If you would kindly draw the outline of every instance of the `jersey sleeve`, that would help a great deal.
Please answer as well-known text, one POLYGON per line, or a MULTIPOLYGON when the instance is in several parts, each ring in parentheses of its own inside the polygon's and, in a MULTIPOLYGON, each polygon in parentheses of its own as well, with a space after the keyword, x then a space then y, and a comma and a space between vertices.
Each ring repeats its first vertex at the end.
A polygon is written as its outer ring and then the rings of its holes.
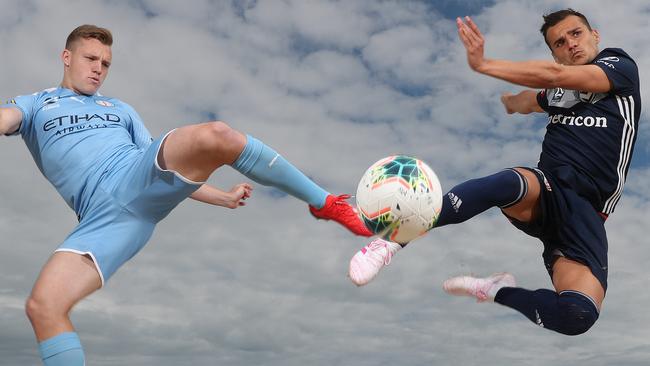
POLYGON ((128 130, 132 137, 133 142, 141 149, 146 148, 150 145, 153 140, 152 136, 148 130, 145 126, 141 118, 134 108, 124 102, 123 105, 129 116, 128 122, 128 130))
POLYGON ((594 64, 602 69, 605 73, 613 86, 612 92, 616 94, 627 95, 634 93, 639 84, 639 79, 638 68, 634 61, 625 53, 607 49, 600 53, 594 61, 594 64))
POLYGON ((34 114, 34 108, 39 95, 33 93, 32 95, 20 96, 14 98, 8 101, 4 104, 0 106, 0 108, 15 108, 19 109, 22 113, 22 120, 20 125, 18 129, 14 132, 7 135, 16 135, 20 134, 29 129, 32 125, 32 121, 34 114))

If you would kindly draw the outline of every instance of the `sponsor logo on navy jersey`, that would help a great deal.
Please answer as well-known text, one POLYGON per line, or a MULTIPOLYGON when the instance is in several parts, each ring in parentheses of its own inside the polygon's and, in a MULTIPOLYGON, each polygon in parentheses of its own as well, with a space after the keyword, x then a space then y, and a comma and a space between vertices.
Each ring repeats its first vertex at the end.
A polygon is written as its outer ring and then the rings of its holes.
POLYGON ((556 114, 554 115, 549 115, 548 119, 548 123, 556 124, 559 123, 565 125, 582 127, 586 127, 607 128, 607 117, 577 116, 567 116, 560 114, 556 114))

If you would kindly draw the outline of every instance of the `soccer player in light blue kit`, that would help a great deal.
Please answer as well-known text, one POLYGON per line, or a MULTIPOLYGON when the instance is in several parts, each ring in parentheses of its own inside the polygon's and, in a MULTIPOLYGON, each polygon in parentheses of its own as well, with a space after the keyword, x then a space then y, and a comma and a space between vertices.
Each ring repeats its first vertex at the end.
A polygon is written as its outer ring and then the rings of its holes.
POLYGON ((346 201, 347 196, 333 196, 314 183, 272 149, 250 136, 242 134, 222 122, 212 122, 181 127, 155 140, 151 136, 132 107, 117 99, 101 96, 97 92, 107 75, 111 62, 112 34, 106 29, 84 24, 69 35, 61 57, 64 67, 63 80, 60 87, 25 96, 19 96, 0 108, 0 133, 8 135, 21 134, 38 167, 78 216, 79 224, 60 246, 44 266, 27 301, 26 311, 35 332, 44 364, 50 366, 82 366, 85 359, 80 341, 69 318, 69 313, 75 304, 101 287, 119 267, 132 257, 146 244, 156 225, 179 203, 187 197, 214 205, 236 208, 251 194, 252 187, 247 184, 238 184, 227 193, 204 183, 216 168, 228 164, 258 183, 274 186, 308 203, 315 218, 337 221, 357 235, 370 236, 369 232, 346 201))

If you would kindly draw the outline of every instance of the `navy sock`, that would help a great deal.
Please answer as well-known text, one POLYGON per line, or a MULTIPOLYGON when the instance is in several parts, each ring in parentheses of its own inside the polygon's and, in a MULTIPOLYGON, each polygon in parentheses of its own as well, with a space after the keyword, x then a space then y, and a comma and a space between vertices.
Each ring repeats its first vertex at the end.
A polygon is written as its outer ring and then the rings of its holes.
POLYGON ((443 203, 440 216, 435 227, 440 227, 445 225, 461 223, 483 212, 492 207, 507 208, 517 203, 524 198, 527 192, 527 183, 525 178, 518 172, 514 169, 506 169, 492 175, 481 178, 469 180, 454 187, 443 197, 443 203))
POLYGON ((540 289, 533 291, 520 288, 504 287, 498 291, 495 297, 495 302, 517 310, 539 326, 567 335, 578 335, 587 331, 595 322, 599 316, 597 307, 591 298, 577 291, 564 291, 559 294, 553 291, 545 289, 540 289))

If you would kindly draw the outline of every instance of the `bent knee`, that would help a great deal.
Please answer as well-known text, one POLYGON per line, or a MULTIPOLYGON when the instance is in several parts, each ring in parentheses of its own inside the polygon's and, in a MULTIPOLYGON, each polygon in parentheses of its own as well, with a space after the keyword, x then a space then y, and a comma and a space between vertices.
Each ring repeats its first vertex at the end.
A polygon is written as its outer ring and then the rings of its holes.
POLYGON ((585 333, 594 325, 598 318, 598 316, 594 316, 591 314, 585 315, 581 315, 574 318, 565 322, 562 327, 559 331, 565 335, 574 336, 580 335, 585 333))
POLYGON ((535 174, 529 170, 521 168, 512 168, 513 171, 516 171, 525 182, 526 191, 523 197, 514 204, 501 210, 509 217, 521 222, 530 222, 537 218, 539 212, 540 190, 539 182, 535 174))
POLYGON ((222 121, 210 121, 212 122, 207 122, 202 125, 204 129, 210 130, 210 132, 214 134, 219 136, 226 135, 234 131, 226 122, 222 121))
POLYGON ((196 147, 204 151, 208 151, 212 152, 219 151, 241 150, 246 143, 246 139, 244 135, 232 128, 226 123, 222 121, 215 121, 201 124, 195 136, 196 147))
POLYGON ((529 200, 536 201, 539 196, 541 187, 538 179, 536 174, 530 170, 524 168, 516 167, 512 169, 519 173, 526 181, 526 184, 528 188, 526 197, 525 198, 529 200))
POLYGON ((228 141, 234 139, 238 135, 242 135, 225 122, 221 121, 214 121, 203 124, 203 131, 206 135, 205 136, 215 140, 224 140, 228 141))
POLYGON ((31 295, 27 300, 25 304, 25 312, 28 318, 32 321, 37 321, 43 319, 64 316, 69 312, 69 310, 52 300, 43 297, 31 295))
POLYGON ((559 304, 562 313, 558 331, 563 334, 573 336, 582 334, 588 331, 595 323, 599 316, 598 310, 594 302, 590 298, 579 292, 567 291, 560 294, 559 304))

